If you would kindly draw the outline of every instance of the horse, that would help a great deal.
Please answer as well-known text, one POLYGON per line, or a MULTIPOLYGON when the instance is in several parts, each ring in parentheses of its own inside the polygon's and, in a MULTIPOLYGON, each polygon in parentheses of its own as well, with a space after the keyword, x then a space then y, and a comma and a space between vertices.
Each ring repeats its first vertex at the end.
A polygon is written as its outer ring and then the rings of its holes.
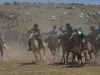
POLYGON ((43 61, 44 60, 45 62, 45 47, 46 45, 43 41, 44 46, 40 45, 38 45, 38 43, 36 39, 35 38, 36 34, 35 36, 35 33, 31 33, 30 35, 32 36, 30 40, 31 40, 31 48, 33 53, 34 53, 36 61, 37 64, 38 62, 38 53, 40 56, 40 61, 41 59, 41 54, 40 50, 43 49, 44 57, 43 61))
POLYGON ((50 36, 43 41, 46 43, 48 43, 48 47, 50 50, 52 54, 53 56, 54 54, 54 58, 55 60, 56 51, 57 49, 58 53, 58 58, 59 56, 59 47, 58 40, 56 36, 50 36))
POLYGON ((72 45, 68 35, 65 33, 61 34, 56 38, 60 39, 60 42, 63 54, 62 53, 62 58, 60 62, 61 62, 61 64, 64 59, 64 63, 68 63, 68 60, 69 52, 73 52, 72 53, 74 52, 71 50, 73 45, 72 45), (66 51, 67 53, 66 59, 65 57, 66 51))
MULTIPOLYGON (((86 45, 83 41, 82 43, 82 39, 81 41, 77 32, 76 34, 74 34, 73 38, 72 38, 74 46, 74 49, 75 55, 73 60, 75 60, 75 56, 77 55, 78 59, 78 63, 80 59, 81 61, 81 66, 83 63, 81 53, 82 55, 82 51, 83 52, 85 56, 85 64, 87 59, 86 54, 86 50, 90 56, 91 58, 91 53, 93 52, 95 56, 96 59, 97 57, 97 56, 94 46, 91 45, 91 50, 87 50, 86 47, 86 45)), ((89 60, 89 65, 90 63, 90 58, 89 60)))
POLYGON ((88 40, 91 44, 92 50, 91 50, 95 55, 96 59, 98 54, 99 57, 100 46, 99 48, 99 34, 98 37, 94 34, 92 33, 93 34, 89 34, 87 35, 88 39, 88 40))
POLYGON ((74 42, 72 42, 73 44, 73 49, 74 53, 72 62, 72 66, 74 64, 76 60, 75 61, 76 54, 77 56, 78 60, 78 64, 80 59, 81 61, 81 66, 83 64, 82 57, 81 55, 83 50, 84 50, 83 47, 84 46, 80 43, 79 38, 80 40, 78 33, 77 33, 75 34, 74 34, 71 40, 74 42))

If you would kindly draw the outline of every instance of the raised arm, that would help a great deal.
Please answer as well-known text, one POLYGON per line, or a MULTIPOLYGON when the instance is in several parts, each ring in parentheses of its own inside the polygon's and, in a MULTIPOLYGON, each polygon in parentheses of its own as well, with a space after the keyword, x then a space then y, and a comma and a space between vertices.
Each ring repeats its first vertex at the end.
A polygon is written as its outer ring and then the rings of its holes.
POLYGON ((42 34, 48 35, 51 33, 49 32, 48 33, 44 33, 42 34))
POLYGON ((59 30, 62 31, 63 34, 65 31, 66 30, 62 30, 62 26, 63 27, 62 25, 59 30))

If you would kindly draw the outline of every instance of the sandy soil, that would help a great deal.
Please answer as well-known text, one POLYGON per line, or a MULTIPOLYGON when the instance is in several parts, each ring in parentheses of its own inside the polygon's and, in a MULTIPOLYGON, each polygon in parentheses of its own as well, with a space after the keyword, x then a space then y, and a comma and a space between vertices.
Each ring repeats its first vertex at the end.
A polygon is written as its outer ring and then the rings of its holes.
MULTIPOLYGON (((4 50, 4 59, 3 63, 1 60, 0 65, 0 75, 99 75, 100 73, 100 66, 99 68, 100 64, 97 60, 97 63, 94 63, 94 61, 90 62, 93 64, 90 65, 86 64, 85 66, 81 67, 74 66, 72 67, 69 65, 59 64, 61 58, 62 52, 60 48, 60 58, 56 57, 56 59, 54 60, 52 55, 51 54, 51 53, 47 47, 46 50, 46 60, 45 62, 41 61, 40 61, 38 65, 35 63, 35 59, 34 56, 32 52, 28 52, 24 50, 23 50, 21 54, 21 50, 11 50, 11 49, 7 51, 9 55, 9 56, 8 58, 6 54, 4 50)), ((42 50, 41 51, 42 53, 42 50)))

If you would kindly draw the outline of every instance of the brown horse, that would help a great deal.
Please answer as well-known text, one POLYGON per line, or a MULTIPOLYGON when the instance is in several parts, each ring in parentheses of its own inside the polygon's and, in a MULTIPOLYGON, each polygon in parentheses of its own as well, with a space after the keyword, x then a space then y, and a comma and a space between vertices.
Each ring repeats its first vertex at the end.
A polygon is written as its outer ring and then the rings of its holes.
MULTIPOLYGON (((73 41, 74 47, 74 51, 78 58, 78 60, 81 60, 81 65, 83 63, 82 60, 82 55, 81 57, 82 51, 84 53, 85 57, 85 64, 87 59, 86 54, 86 50, 90 56, 91 58, 91 53, 93 52, 95 56, 96 59, 97 57, 97 56, 94 46, 91 45, 91 50, 87 50, 85 46, 86 44, 80 40, 78 33, 74 35, 72 39, 73 41)), ((89 63, 90 65, 90 60, 89 63)), ((75 59, 75 58, 74 57, 74 59, 75 59)))
POLYGON ((74 36, 72 37, 73 45, 74 45, 73 50, 74 52, 72 64, 72 66, 75 61, 75 58, 77 54, 78 61, 78 63, 80 59, 81 61, 81 65, 83 63, 81 54, 82 54, 83 49, 84 51, 83 47, 84 48, 81 44, 80 42, 78 33, 74 34, 74 36))
POLYGON ((59 58, 59 47, 58 40, 56 36, 51 36, 53 37, 50 36, 43 41, 46 43, 48 43, 48 47, 50 50, 52 54, 53 56, 54 54, 54 58, 55 60, 56 51, 57 49, 58 54, 57 54, 59 58))
POLYGON ((32 51, 34 54, 36 59, 36 63, 38 63, 38 53, 40 56, 40 61, 41 59, 41 54, 40 50, 43 49, 44 57, 44 62, 45 60, 45 46, 46 46, 45 42, 43 48, 40 44, 38 48, 38 44, 36 40, 35 41, 35 37, 34 33, 32 33, 31 44, 32 51))
POLYGON ((60 42, 62 50, 62 53, 63 51, 61 62, 61 64, 64 59, 64 63, 67 63, 68 61, 69 52, 72 52, 74 56, 74 54, 72 50, 71 50, 73 45, 70 40, 67 34, 65 33, 61 34, 56 38, 60 39, 61 44, 60 42), (66 55, 67 52, 67 57, 66 55))
MULTIPOLYGON (((97 58, 97 54, 99 56, 100 47, 99 46, 99 41, 100 41, 99 37, 98 37, 94 34, 89 34, 87 35, 88 39, 88 40, 91 44, 91 52, 94 53, 95 57, 96 58, 97 58), (95 39, 98 38, 97 40, 95 39)), ((96 61, 96 59, 94 60, 96 61)))

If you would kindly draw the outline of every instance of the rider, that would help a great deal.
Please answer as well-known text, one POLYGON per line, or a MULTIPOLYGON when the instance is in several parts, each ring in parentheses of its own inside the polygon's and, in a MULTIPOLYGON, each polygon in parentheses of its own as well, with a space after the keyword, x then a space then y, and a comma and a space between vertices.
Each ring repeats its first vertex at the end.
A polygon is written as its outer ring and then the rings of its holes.
POLYGON ((79 30, 75 29, 74 28, 74 33, 73 31, 71 38, 70 36, 70 40, 74 35, 78 33, 79 35, 79 41, 83 41, 82 42, 87 44, 87 38, 86 34, 82 31, 82 28, 79 28, 79 30))
POLYGON ((2 42, 3 47, 7 48, 7 46, 4 40, 4 38, 1 32, 0 33, 0 39, 2 42))
POLYGON ((96 39, 97 41, 100 36, 100 24, 98 27, 98 33, 96 39))
MULTIPOLYGON (((72 27, 71 27, 69 23, 66 23, 66 30, 62 30, 62 26, 60 27, 60 31, 62 31, 62 33, 67 33, 69 38, 71 38, 72 34, 74 31, 72 27)), ((61 41, 59 45, 60 46, 61 45, 61 41)), ((72 48, 74 47, 72 46, 71 44, 72 48)))
POLYGON ((51 32, 45 33, 43 34, 48 35, 52 36, 50 37, 57 36, 57 32, 59 31, 56 30, 56 26, 53 26, 53 30, 49 31, 51 32))
MULTIPOLYGON (((41 38, 40 29, 38 28, 38 24, 34 24, 34 28, 32 28, 29 32, 29 33, 34 32, 35 32, 36 36, 35 34, 35 39, 38 43, 38 47, 40 45, 42 45, 43 48, 43 43, 41 38)), ((30 35, 28 43, 29 49, 26 51, 31 51, 32 50, 31 47, 31 37, 30 35)))
POLYGON ((62 33, 70 31, 67 29, 71 26, 70 25, 69 23, 66 23, 66 30, 62 30, 62 26, 63 27, 62 25, 59 30, 63 32, 62 33))
POLYGON ((99 28, 96 28, 93 26, 90 27, 91 34, 94 34, 96 38, 98 36, 99 32, 99 28))

